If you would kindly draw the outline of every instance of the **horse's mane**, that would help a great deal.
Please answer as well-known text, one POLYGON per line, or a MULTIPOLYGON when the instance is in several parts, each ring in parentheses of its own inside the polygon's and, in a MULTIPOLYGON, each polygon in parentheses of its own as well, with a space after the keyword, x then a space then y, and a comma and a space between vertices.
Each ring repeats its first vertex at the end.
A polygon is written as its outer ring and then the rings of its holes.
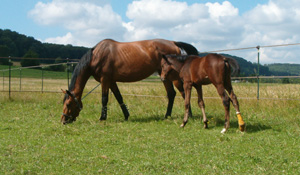
POLYGON ((195 47, 190 44, 183 42, 174 42, 176 46, 180 48, 181 52, 181 55, 198 55, 198 51, 195 47))
MULTIPOLYGON (((91 60, 92 56, 92 52, 94 48, 93 48, 89 50, 88 51, 88 52, 84 54, 76 66, 73 72, 71 80, 69 87, 69 91, 72 91, 75 87, 75 83, 77 78, 81 71, 82 70, 86 68, 86 66, 88 66, 91 60)), ((65 101, 68 97, 68 95, 66 94, 63 101, 65 101)))
POLYGON ((167 56, 163 57, 166 61, 167 59, 165 57, 169 57, 176 58, 176 60, 180 61, 178 62, 183 62, 190 56, 188 55, 179 55, 172 54, 168 55, 165 55, 167 56))

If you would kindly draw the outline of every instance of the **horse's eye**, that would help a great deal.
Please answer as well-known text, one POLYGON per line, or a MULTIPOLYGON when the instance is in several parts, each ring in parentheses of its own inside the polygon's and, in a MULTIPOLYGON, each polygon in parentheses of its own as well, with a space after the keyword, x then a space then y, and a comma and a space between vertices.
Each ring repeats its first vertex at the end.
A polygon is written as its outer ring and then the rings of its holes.
POLYGON ((67 103, 66 106, 69 107, 70 107, 70 103, 67 103))

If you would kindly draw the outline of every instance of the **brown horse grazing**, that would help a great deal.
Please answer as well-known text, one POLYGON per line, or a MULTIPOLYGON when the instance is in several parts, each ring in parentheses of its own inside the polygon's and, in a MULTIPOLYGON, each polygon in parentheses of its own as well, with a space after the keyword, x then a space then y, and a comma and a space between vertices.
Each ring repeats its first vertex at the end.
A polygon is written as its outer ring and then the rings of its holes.
POLYGON ((209 54, 203 57, 195 56, 184 56, 168 55, 164 57, 161 62, 162 70, 161 74, 161 78, 164 82, 168 76, 168 74, 173 72, 172 70, 178 71, 180 78, 184 81, 185 101, 185 113, 183 121, 181 127, 184 127, 188 121, 188 110, 190 106, 191 89, 194 87, 196 88, 198 95, 198 104, 202 111, 203 116, 204 128, 208 128, 207 123, 208 121, 205 114, 205 107, 203 99, 202 90, 202 85, 206 85, 212 83, 216 88, 218 93, 222 98, 225 109, 225 124, 224 128, 220 133, 225 133, 229 127, 229 117, 230 101, 232 102, 235 108, 238 119, 240 130, 243 132, 245 129, 245 124, 240 114, 239 105, 237 98, 233 91, 231 83, 231 67, 235 69, 234 73, 239 71, 239 65, 234 59, 230 58, 226 58, 220 55, 216 54, 209 54), (230 94, 230 98, 227 94, 225 90, 230 94))
MULTIPOLYGON (((81 99, 84 88, 89 77, 93 76, 95 80, 101 83, 102 91, 102 111, 100 120, 106 120, 107 116, 107 107, 109 90, 110 88, 119 103, 126 120, 128 119, 129 113, 119 90, 116 82, 135 82, 146 78, 156 71, 161 72, 161 63, 162 55, 171 54, 181 55, 181 53, 188 54, 199 54, 196 48, 189 44, 181 42, 177 42, 160 39, 122 43, 109 39, 107 39, 100 42, 83 56, 77 65, 74 70, 69 88, 69 90, 63 91, 65 94, 64 101, 63 113, 61 117, 61 122, 64 124, 75 121, 82 108, 82 103, 81 99)), ((174 100, 176 93, 173 86, 173 83, 184 98, 184 93, 183 84, 178 75, 178 73, 173 73, 164 83, 168 98, 168 105, 165 117, 170 116, 172 109, 174 100)))

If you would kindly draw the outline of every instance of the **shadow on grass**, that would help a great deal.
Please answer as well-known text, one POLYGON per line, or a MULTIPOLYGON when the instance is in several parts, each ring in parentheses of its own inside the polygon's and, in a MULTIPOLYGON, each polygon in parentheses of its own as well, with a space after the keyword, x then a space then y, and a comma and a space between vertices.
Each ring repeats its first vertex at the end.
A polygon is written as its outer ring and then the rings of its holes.
MULTIPOLYGON (((152 115, 154 116, 146 117, 139 117, 133 116, 129 117, 129 120, 127 121, 132 122, 147 123, 155 121, 160 121, 165 120, 164 116, 162 115, 152 115)), ((171 119, 170 116, 169 119, 171 119)))
MULTIPOLYGON (((246 123, 246 132, 249 133, 253 133, 262 131, 272 129, 272 127, 268 125, 265 125, 260 123, 256 123, 252 124, 246 123)), ((230 128, 237 128, 239 127, 238 122, 239 121, 230 121, 230 128)), ((224 126, 224 120, 222 120, 218 118, 217 118, 215 122, 216 122, 216 126, 224 126)))

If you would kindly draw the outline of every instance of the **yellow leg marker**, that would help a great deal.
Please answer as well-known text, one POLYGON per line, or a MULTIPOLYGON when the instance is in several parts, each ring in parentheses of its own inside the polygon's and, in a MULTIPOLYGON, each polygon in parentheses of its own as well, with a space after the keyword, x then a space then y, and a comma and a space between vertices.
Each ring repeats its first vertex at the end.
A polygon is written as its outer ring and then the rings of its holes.
POLYGON ((240 112, 235 113, 237 114, 239 127, 240 131, 243 132, 245 131, 245 122, 244 122, 242 117, 240 113, 240 112))

